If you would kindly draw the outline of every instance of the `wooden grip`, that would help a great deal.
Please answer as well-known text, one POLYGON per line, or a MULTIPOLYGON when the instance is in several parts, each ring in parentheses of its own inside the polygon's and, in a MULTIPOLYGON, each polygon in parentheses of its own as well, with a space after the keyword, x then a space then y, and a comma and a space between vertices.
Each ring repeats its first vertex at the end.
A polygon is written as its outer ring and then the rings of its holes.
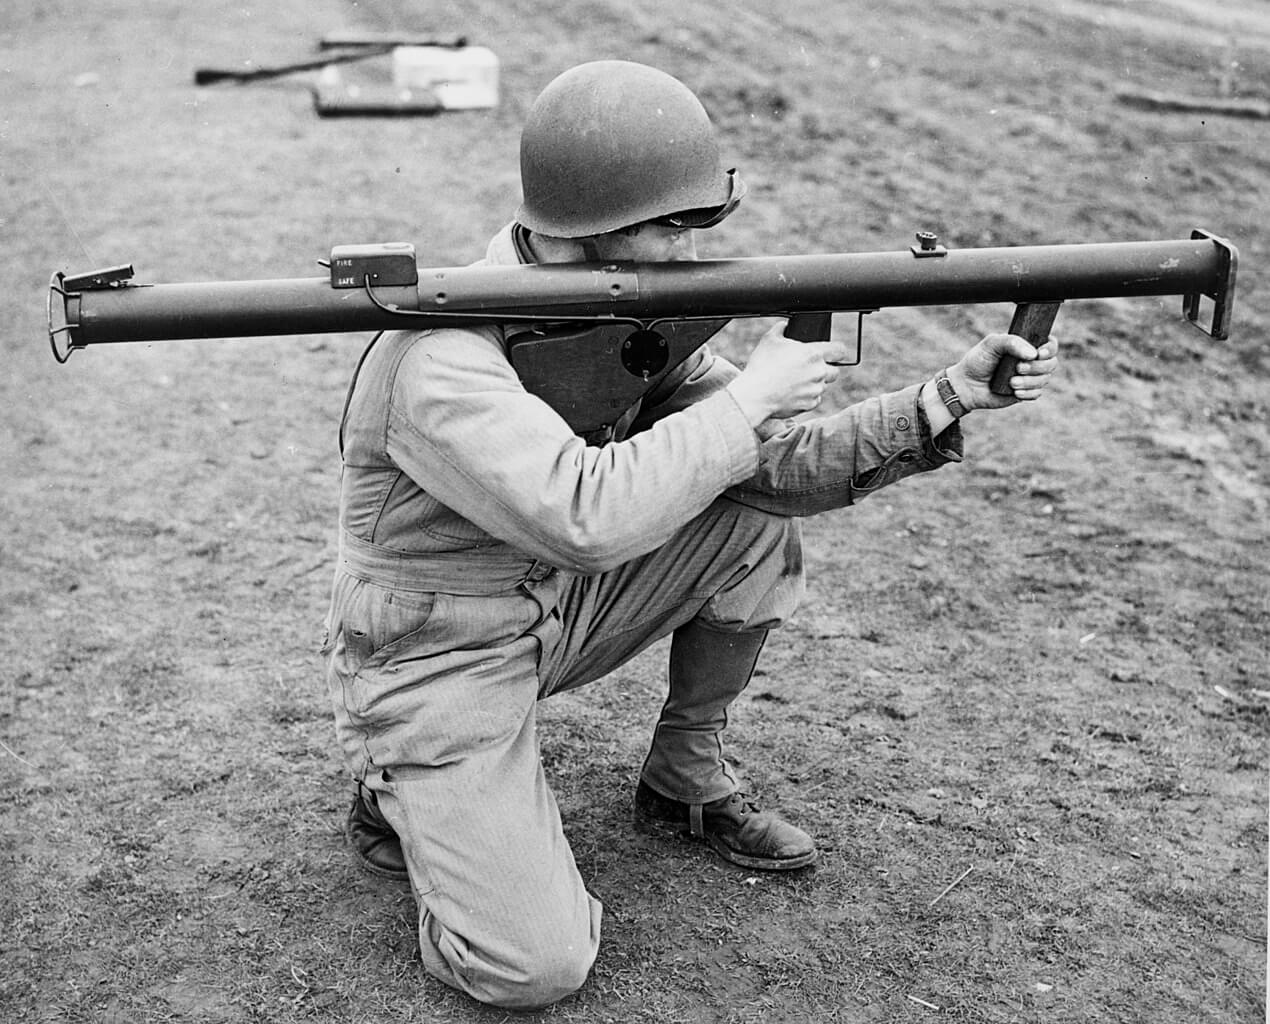
MULTIPOLYGON (((1020 303, 1015 310, 1008 333, 1021 337, 1038 349, 1046 342, 1061 302, 1020 303)), ((990 390, 995 394, 1005 396, 1014 395, 1009 382, 1016 372, 1018 361, 1014 356, 1007 356, 998 363, 990 384, 990 390)))

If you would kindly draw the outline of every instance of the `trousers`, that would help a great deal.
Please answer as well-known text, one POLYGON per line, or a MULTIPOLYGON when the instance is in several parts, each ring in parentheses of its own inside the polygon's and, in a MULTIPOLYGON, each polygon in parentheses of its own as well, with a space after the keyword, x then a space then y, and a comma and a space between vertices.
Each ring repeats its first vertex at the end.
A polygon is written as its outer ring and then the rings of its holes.
MULTIPOLYGON (((337 571, 328 630, 328 681, 338 740, 353 776, 376 792, 380 809, 401 838, 417 908, 422 964, 431 975, 485 1003, 524 1010, 550 1004, 581 987, 598 953, 602 911, 577 870, 540 757, 535 717, 537 700, 598 680, 682 625, 729 634, 765 631, 780 625, 798 606, 804 587, 798 521, 720 498, 657 549, 598 576, 545 572, 494 594, 451 594, 386 584, 337 571)), ((675 709, 674 728, 657 728, 642 773, 644 781, 667 796, 701 803, 735 788, 719 750, 726 709, 746 680, 680 679, 673 674, 666 707, 675 709)))

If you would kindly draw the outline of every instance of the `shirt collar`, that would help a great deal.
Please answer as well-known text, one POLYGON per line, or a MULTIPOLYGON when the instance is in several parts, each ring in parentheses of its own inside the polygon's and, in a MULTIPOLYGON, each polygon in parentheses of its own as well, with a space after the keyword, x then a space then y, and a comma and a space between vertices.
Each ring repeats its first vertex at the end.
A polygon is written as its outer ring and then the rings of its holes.
POLYGON ((487 248, 484 262, 489 265, 504 266, 533 263, 523 236, 525 229, 518 223, 513 221, 502 228, 490 241, 487 248))

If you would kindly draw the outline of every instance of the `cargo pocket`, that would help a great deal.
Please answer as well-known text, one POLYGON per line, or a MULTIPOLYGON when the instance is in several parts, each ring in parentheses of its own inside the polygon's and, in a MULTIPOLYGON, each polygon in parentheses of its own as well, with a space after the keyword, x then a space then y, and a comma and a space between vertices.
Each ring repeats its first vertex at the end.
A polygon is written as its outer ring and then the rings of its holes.
POLYGON ((402 674, 394 662, 406 652, 435 646, 428 634, 436 612, 438 594, 412 593, 405 600, 398 594, 374 605, 363 621, 343 623, 335 657, 342 655, 345 705, 350 714, 365 717, 377 702, 403 683, 402 674))

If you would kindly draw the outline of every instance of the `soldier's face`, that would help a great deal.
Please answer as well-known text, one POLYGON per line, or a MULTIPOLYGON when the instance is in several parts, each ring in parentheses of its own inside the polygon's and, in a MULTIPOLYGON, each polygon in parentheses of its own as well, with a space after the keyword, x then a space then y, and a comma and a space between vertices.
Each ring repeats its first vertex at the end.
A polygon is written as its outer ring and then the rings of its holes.
POLYGON ((635 227, 600 236, 596 240, 600 258, 608 260, 659 261, 674 261, 693 260, 697 259, 694 230, 652 223, 645 223, 635 227))

